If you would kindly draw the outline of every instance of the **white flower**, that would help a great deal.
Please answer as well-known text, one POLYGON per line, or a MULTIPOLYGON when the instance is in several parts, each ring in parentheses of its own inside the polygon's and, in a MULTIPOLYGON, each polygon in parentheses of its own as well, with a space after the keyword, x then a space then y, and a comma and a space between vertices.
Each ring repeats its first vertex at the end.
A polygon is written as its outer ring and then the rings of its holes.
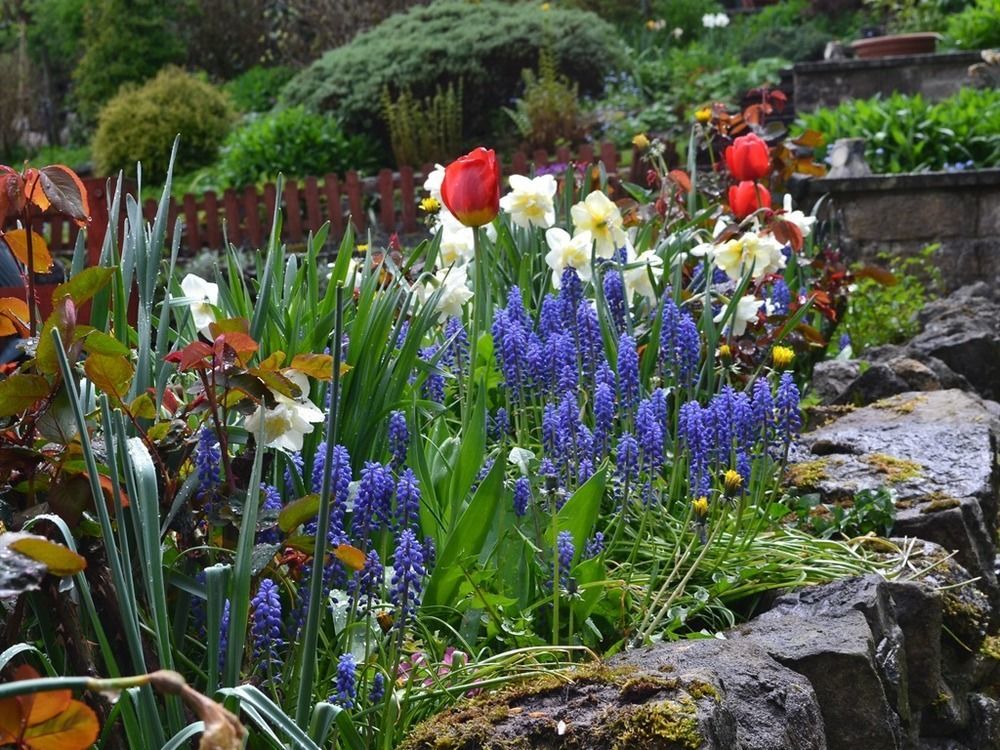
POLYGON ((816 220, 816 217, 807 215, 803 212, 799 210, 792 210, 792 200, 791 195, 786 193, 783 200, 783 206, 784 212, 780 217, 785 221, 793 224, 798 227, 802 234, 803 238, 808 237, 811 232, 812 227, 816 220))
POLYGON ((442 234, 439 253, 442 266, 449 266, 453 264, 462 264, 474 257, 474 230, 460 223, 450 212, 442 207, 438 222, 431 230, 442 234))
POLYGON ((671 33, 675 39, 679 39, 683 36, 684 32, 683 28, 679 27, 675 27, 671 32, 671 33))
POLYGON ((636 257, 634 248, 628 243, 627 250, 627 265, 632 265, 636 267, 624 269, 622 273, 625 286, 628 304, 631 305, 635 293, 639 293, 652 303, 656 303, 657 295, 649 275, 658 283, 663 274, 663 260, 652 251, 648 250, 636 257))
POLYGON ((588 231, 583 231, 572 237, 564 230, 558 227, 554 227, 547 230, 545 235, 547 244, 550 249, 545 258, 546 262, 552 270, 554 288, 560 289, 562 273, 566 267, 574 268, 583 283, 590 281, 592 275, 591 262, 591 252, 593 241, 593 235, 588 231))
POLYGON ((612 258, 616 249, 624 245, 626 237, 621 214, 617 206, 601 191, 593 191, 581 202, 571 207, 571 214, 576 233, 590 232, 596 244, 596 255, 602 258, 612 258))
POLYGON ((714 14, 704 14, 702 17, 702 23, 705 28, 723 28, 729 25, 730 20, 727 14, 723 12, 721 12, 714 14))
POLYGON ((527 449, 519 447, 515 447, 511 449, 508 458, 508 462, 518 467, 522 475, 527 476, 529 471, 529 463, 535 458, 535 454, 531 451, 527 449))
POLYGON ((690 255, 698 258, 706 258, 711 259, 714 257, 715 247, 714 243, 708 242, 702 242, 692 248, 689 252, 690 255))
MULTIPOLYGON (((752 295, 748 295, 740 298, 733 312, 733 316, 730 322, 732 336, 741 336, 746 330, 748 323, 757 320, 759 308, 764 305, 764 301, 758 299, 752 295)), ((728 306, 727 304, 713 320, 717 323, 721 323, 726 313, 728 306)))
POLYGON ((533 225, 542 228, 551 227, 555 221, 554 197, 557 190, 557 183, 553 175, 544 175, 530 179, 521 175, 511 175, 508 180, 512 191, 500 199, 500 207, 511 215, 511 220, 520 227, 528 228, 533 225))
POLYGON ((289 397, 270 389, 276 402, 275 406, 268 408, 261 405, 245 420, 245 428, 255 436, 261 428, 261 421, 263 418, 263 446, 277 448, 292 452, 299 451, 303 448, 303 436, 313 431, 313 424, 324 421, 325 414, 308 399, 309 383, 306 374, 287 368, 282 374, 300 388, 301 396, 297 399, 289 397))
POLYGON ((723 269, 730 278, 739 281, 748 271, 754 280, 784 268, 786 260, 782 252, 782 245, 771 235, 760 236, 753 232, 747 232, 738 238, 730 240, 714 249, 715 260, 719 268, 723 269))
POLYGON ((441 188, 445 173, 445 167, 440 164, 435 164, 435 167, 427 176, 423 185, 424 190, 442 206, 444 205, 441 193, 441 188))
POLYGON ((450 317, 461 317, 463 305, 474 296, 473 291, 467 287, 467 273, 465 265, 439 269, 435 274, 433 282, 429 280, 415 286, 414 291, 421 303, 426 303, 439 288, 443 289, 437 303, 437 309, 443 322, 450 317))
POLYGON ((218 295, 219 289, 218 285, 207 281, 196 275, 188 273, 180 283, 184 296, 193 299, 190 305, 195 327, 200 332, 208 335, 209 325, 217 319, 213 307, 218 304, 218 295))

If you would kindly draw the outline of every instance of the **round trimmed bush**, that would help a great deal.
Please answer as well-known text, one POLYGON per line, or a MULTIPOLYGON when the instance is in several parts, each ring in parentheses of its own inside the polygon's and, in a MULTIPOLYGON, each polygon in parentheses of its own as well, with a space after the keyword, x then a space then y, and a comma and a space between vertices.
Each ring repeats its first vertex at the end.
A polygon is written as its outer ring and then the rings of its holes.
POLYGON ((165 174, 174 138, 180 134, 180 143, 175 169, 179 175, 213 163, 233 121, 234 115, 227 96, 213 85, 176 67, 163 68, 157 76, 140 87, 129 86, 122 89, 100 112, 92 147, 95 164, 100 174, 111 174, 121 169, 130 174, 134 173, 137 162, 142 162, 144 173, 160 178, 165 174))
POLYGON ((376 166, 378 152, 371 140, 363 136, 346 136, 334 118, 309 112, 301 107, 295 107, 254 119, 236 130, 226 139, 214 176, 221 187, 239 187, 275 178, 279 172, 289 177, 321 176, 328 173, 344 174, 349 169, 364 169, 376 166))
POLYGON ((462 81, 466 134, 484 135, 492 115, 502 106, 509 105, 522 88, 522 70, 537 67, 540 47, 548 43, 556 59, 560 73, 579 85, 582 94, 602 91, 605 76, 620 66, 624 54, 614 28, 592 13, 569 9, 542 10, 537 3, 513 4, 491 0, 473 3, 462 0, 439 0, 426 7, 418 7, 392 17, 342 47, 334 49, 293 78, 284 89, 279 103, 289 106, 303 105, 315 111, 334 113, 349 131, 370 132, 378 122, 377 107, 384 86, 396 93, 407 87, 416 98, 433 96, 437 87, 446 88, 449 83, 462 81))

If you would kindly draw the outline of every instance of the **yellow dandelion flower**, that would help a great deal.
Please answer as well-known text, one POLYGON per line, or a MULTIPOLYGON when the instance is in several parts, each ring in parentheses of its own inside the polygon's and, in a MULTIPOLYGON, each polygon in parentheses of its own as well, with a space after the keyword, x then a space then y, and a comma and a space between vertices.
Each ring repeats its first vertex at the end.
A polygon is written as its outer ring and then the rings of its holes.
POLYGON ((742 487, 744 479, 740 473, 732 469, 728 469, 723 476, 723 482, 725 489, 728 494, 734 494, 742 487))
POLYGON ((772 350, 772 361, 776 369, 785 369, 791 365, 795 357, 795 353, 792 348, 783 346, 774 346, 772 350))
POLYGON ((440 209, 440 202, 433 197, 428 197, 421 200, 420 205, 421 210, 429 214, 437 213, 440 209))
POLYGON ((549 11, 551 8, 551 4, 547 2, 543 3, 542 3, 540 7, 542 11, 549 11))
POLYGON ((709 506, 708 497, 702 496, 692 502, 694 514, 700 518, 704 518, 708 514, 709 506))
POLYGON ((730 359, 732 354, 730 346, 727 344, 721 344, 718 349, 718 355, 720 359, 730 359))
POLYGON ((711 118, 712 115, 711 108, 707 107, 699 108, 695 113, 695 117, 696 121, 703 124, 708 122, 711 118))

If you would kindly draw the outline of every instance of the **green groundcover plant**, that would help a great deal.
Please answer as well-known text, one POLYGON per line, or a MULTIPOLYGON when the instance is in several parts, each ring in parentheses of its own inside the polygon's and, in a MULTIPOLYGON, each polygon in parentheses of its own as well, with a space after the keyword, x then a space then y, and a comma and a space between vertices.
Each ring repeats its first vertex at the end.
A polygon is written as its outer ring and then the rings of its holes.
POLYGON ((919 95, 894 94, 865 100, 850 100, 833 109, 823 109, 799 119, 799 129, 822 132, 828 145, 840 138, 864 138, 866 142, 865 156, 874 173, 889 173, 987 168, 1000 166, 1000 90, 964 88, 956 94, 935 103, 929 102, 919 95))
MULTIPOLYGON (((128 747, 184 747, 201 734, 203 747, 253 748, 396 748, 411 726, 457 698, 635 645, 723 630, 762 592, 887 567, 858 540, 818 539, 784 520, 795 515, 781 488, 782 468, 801 424, 795 368, 820 351, 842 301, 844 268, 833 250, 814 244, 812 216, 771 205, 769 148, 760 138, 740 138, 725 151, 717 172, 666 171, 659 141, 646 150, 651 187, 611 187, 600 165, 512 179, 502 201, 495 172, 469 184, 460 172, 491 161, 483 149, 427 180, 434 238, 409 248, 353 255, 354 237, 348 232, 331 267, 320 258, 328 227, 294 255, 273 238, 246 268, 233 248, 222 255, 211 280, 177 273, 177 246, 164 247, 170 181, 151 224, 133 198, 117 193, 110 202, 112 228, 126 215, 121 245, 109 234, 99 266, 84 267, 82 248, 40 327, 13 302, 0 303, 25 351, 0 382, 0 478, 9 532, 0 541, 24 575, 0 578, 0 596, 17 642, 0 655, 0 667, 20 664, 19 679, 0 685, 0 731, 26 732, 14 695, 39 692, 54 716, 79 730, 62 747, 86 747, 96 724, 68 696, 79 689, 100 718, 99 747, 118 736, 128 747), (121 690, 113 704, 100 691, 121 690)), ((46 203, 83 217, 62 167, 22 174, 3 169, 0 195, 21 195, 26 220, 46 203)), ((694 127, 691 150, 733 139, 715 118, 694 127)), ((23 236, 2 238, 19 262, 27 259, 23 236)))

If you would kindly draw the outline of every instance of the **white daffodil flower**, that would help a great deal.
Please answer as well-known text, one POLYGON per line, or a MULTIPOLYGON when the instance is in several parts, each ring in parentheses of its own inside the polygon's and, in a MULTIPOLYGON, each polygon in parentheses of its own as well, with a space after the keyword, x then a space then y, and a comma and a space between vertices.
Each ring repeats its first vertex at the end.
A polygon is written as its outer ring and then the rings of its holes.
POLYGON ((439 252, 440 261, 443 266, 449 266, 455 264, 463 264, 474 257, 474 230, 462 224, 446 209, 442 208, 439 214, 437 223, 432 229, 435 233, 441 232, 441 240, 439 252))
POLYGON ((729 278, 739 281, 748 271, 754 281, 769 273, 774 273, 785 267, 786 260, 782 252, 782 245, 771 235, 759 235, 753 232, 747 232, 739 237, 728 241, 714 249, 714 255, 717 266, 725 271, 729 278))
POLYGON ((527 449, 519 447, 515 447, 511 449, 508 458, 508 462, 519 468, 522 475, 527 476, 529 472, 529 464, 535 458, 535 454, 531 451, 527 449))
MULTIPOLYGON (((742 336, 749 323, 756 321, 760 307, 764 305, 764 301, 758 299, 751 294, 741 297, 734 309, 732 318, 730 322, 732 336, 742 336)), ((727 304, 713 320, 717 323, 721 323, 726 313, 727 304)))
POLYGON ((596 256, 603 258, 611 258, 617 248, 624 246, 626 238, 621 214, 617 206, 601 191, 593 191, 581 202, 571 206, 571 214, 576 234, 589 232, 596 244, 596 256))
POLYGON ((209 325, 217 319, 214 308, 218 303, 219 289, 218 285, 210 282, 194 274, 189 273, 183 279, 180 284, 185 297, 192 298, 190 305, 195 327, 199 332, 209 336, 209 325))
POLYGON ((648 250, 637 256, 630 242, 627 246, 627 265, 632 265, 636 267, 623 269, 623 276, 628 304, 631 306, 634 295, 638 293, 652 303, 656 303, 657 295, 653 282, 659 282, 663 273, 663 260, 652 251, 648 250))
POLYGON ((555 222, 554 196, 557 190, 557 183, 553 175, 543 175, 532 179, 519 175, 511 175, 508 180, 512 191, 500 199, 500 207, 509 214, 513 223, 524 228, 534 226, 545 229, 551 227, 555 222))
POLYGON ((550 249, 546 255, 545 260, 552 271, 553 279, 553 288, 561 289, 561 279, 564 269, 568 267, 575 269, 582 282, 589 282, 592 276, 591 261, 591 256, 593 241, 593 235, 588 231, 581 232, 572 237, 564 230, 558 227, 554 227, 547 230, 545 235, 547 244, 550 249))
POLYGON ((783 199, 783 208, 784 212, 780 218, 787 222, 791 223, 798 227, 802 234, 803 238, 808 237, 811 232, 813 224, 816 222, 816 217, 807 215, 803 212, 799 210, 793 210, 793 207, 791 195, 786 193, 783 199))
POLYGON ((273 407, 265 408, 262 404, 245 421, 245 429, 256 436, 261 428, 261 420, 263 420, 263 446, 277 448, 291 452, 300 451, 303 446, 303 437, 313 431, 313 424, 323 422, 325 418, 324 413, 309 400, 308 396, 310 387, 308 377, 303 373, 287 368, 281 373, 300 389, 302 395, 298 398, 292 398, 271 390, 276 402, 273 407))
POLYGON ((442 323, 450 317, 462 317, 463 305, 474 296, 474 292, 467 286, 467 271, 465 266, 452 266, 440 269, 434 274, 434 280, 416 284, 413 289, 417 297, 422 304, 427 302, 440 286, 443 290, 437 302, 437 307, 442 323))
POLYGON ((444 179, 445 171, 445 166, 436 163, 434 168, 427 176, 423 184, 423 189, 442 206, 444 205, 441 193, 441 187, 444 179))

